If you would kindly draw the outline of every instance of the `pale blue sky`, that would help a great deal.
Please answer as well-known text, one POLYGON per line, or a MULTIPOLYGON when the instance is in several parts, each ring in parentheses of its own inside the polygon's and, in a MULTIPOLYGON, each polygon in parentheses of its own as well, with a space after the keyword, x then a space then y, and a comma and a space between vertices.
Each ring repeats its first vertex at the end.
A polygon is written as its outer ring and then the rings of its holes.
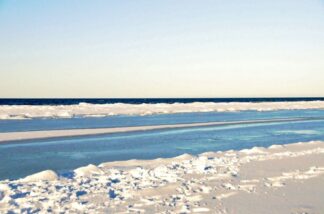
POLYGON ((219 0, 130 0, 126 1, 66 0, 28 0, 0 0, 0 97, 227 97, 301 96, 324 96, 324 0, 235 0, 231 1, 219 0))

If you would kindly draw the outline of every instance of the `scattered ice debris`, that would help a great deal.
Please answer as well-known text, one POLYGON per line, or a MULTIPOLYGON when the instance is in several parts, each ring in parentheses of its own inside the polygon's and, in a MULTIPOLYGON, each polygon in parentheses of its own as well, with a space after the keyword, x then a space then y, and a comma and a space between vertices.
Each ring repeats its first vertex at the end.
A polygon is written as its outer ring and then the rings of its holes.
POLYGON ((90 176, 94 174, 98 174, 98 175, 103 173, 103 171, 98 167, 94 165, 90 164, 90 165, 84 167, 80 167, 80 168, 74 170, 75 176, 90 176))
POLYGON ((324 109, 324 101, 299 101, 295 102, 236 102, 224 103, 208 102, 178 103, 140 104, 126 104, 122 103, 108 104, 97 104, 81 103, 77 105, 58 105, 54 106, 48 105, 0 105, 0 120, 17 119, 26 119, 43 117, 46 118, 60 118, 83 117, 101 117, 116 115, 140 115, 163 114, 179 113, 200 112, 231 112, 252 110, 259 111, 286 110, 309 109, 324 109))
POLYGON ((109 163, 103 163, 98 166, 90 165, 76 169, 72 172, 63 173, 58 176, 55 172, 48 170, 31 175, 19 180, 11 181, 0 181, 0 213, 118 213, 133 212, 162 213, 166 211, 173 213, 208 213, 212 212, 227 213, 224 203, 243 194, 253 195, 259 195, 266 192, 267 196, 272 192, 285 187, 292 182, 302 182, 324 175, 324 162, 318 160, 323 160, 324 148, 323 142, 313 142, 309 144, 293 144, 276 148, 254 148, 242 151, 209 152, 197 156, 183 155, 175 158, 140 161, 133 160, 119 163, 120 167, 114 166, 109 163), (272 167, 273 172, 269 173, 261 167, 261 175, 255 167, 258 163, 265 167, 272 167), (309 160, 312 156, 317 156, 314 163, 309 160), (296 169, 291 169, 291 164, 298 160, 295 165, 296 169), (284 169, 285 160, 290 160, 284 169), (299 160, 308 159, 307 163, 299 160), (277 162, 277 166, 272 164, 277 162))

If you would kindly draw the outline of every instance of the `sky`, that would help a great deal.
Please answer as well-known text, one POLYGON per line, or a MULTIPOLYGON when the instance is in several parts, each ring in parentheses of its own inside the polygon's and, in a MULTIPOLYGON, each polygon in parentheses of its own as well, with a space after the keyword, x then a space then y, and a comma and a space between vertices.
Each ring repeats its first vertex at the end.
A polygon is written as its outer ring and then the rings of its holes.
POLYGON ((0 0, 0 98, 72 98, 85 97, 89 98, 180 97, 261 97, 324 96, 324 0, 201 0, 113 0, 109 1, 103 0, 0 0))

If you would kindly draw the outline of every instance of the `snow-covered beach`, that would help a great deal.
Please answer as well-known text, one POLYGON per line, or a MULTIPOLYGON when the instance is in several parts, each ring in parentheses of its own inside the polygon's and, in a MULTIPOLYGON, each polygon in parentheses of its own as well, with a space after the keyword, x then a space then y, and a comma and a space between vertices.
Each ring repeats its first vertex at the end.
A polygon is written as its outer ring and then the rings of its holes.
POLYGON ((0 214, 58 214, 153 213, 178 214, 201 213, 234 214, 324 214, 324 0, 296 1, 79 1, 18 1, 0 0, 0 214))
POLYGON ((17 180, 10 181, 6 180, 0 182, 0 213, 31 213, 35 212, 46 213, 50 212, 57 213, 130 213, 134 212, 147 213, 319 213, 324 210, 323 202, 321 197, 324 193, 324 142, 315 142, 300 143, 285 145, 274 145, 267 148, 256 147, 239 151, 209 152, 194 156, 185 154, 174 158, 149 160, 134 160, 103 163, 99 165, 90 165, 79 168, 67 175, 59 176, 52 170, 45 171, 17 180))

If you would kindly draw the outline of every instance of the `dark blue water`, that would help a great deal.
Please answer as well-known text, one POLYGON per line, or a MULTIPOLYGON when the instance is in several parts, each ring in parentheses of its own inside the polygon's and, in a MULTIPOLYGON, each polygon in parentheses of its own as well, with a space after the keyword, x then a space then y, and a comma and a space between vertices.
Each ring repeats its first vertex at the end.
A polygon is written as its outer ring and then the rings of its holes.
POLYGON ((239 121, 244 120, 249 121, 259 119, 292 118, 309 118, 309 121, 279 122, 273 122, 249 124, 242 124, 206 127, 201 127, 122 133, 105 135, 52 139, 37 140, 0 144, 0 179, 14 179, 47 169, 52 169, 62 173, 91 163, 96 164, 109 161, 136 159, 151 159, 161 157, 173 157, 184 153, 197 154, 208 151, 222 151, 231 149, 235 150, 257 146, 269 146, 273 144, 281 144, 319 140, 324 140, 324 110, 295 110, 293 111, 280 111, 258 112, 254 111, 232 112, 186 113, 181 114, 136 116, 118 116, 102 118, 42 119, 37 119, 18 121, 1 121, 0 128, 3 131, 39 130, 56 129, 83 128, 149 125, 219 121, 239 121))
POLYGON ((13 99, 15 98, 7 99, 0 99, 0 105, 69 105, 82 103, 101 104, 124 103, 130 104, 155 103, 181 103, 204 102, 273 102, 296 101, 315 101, 319 100, 324 101, 324 97, 270 97, 266 98, 131 98, 133 99, 127 98, 78 98, 70 99, 72 98, 58 99, 50 99, 46 98, 42 99, 13 99))

